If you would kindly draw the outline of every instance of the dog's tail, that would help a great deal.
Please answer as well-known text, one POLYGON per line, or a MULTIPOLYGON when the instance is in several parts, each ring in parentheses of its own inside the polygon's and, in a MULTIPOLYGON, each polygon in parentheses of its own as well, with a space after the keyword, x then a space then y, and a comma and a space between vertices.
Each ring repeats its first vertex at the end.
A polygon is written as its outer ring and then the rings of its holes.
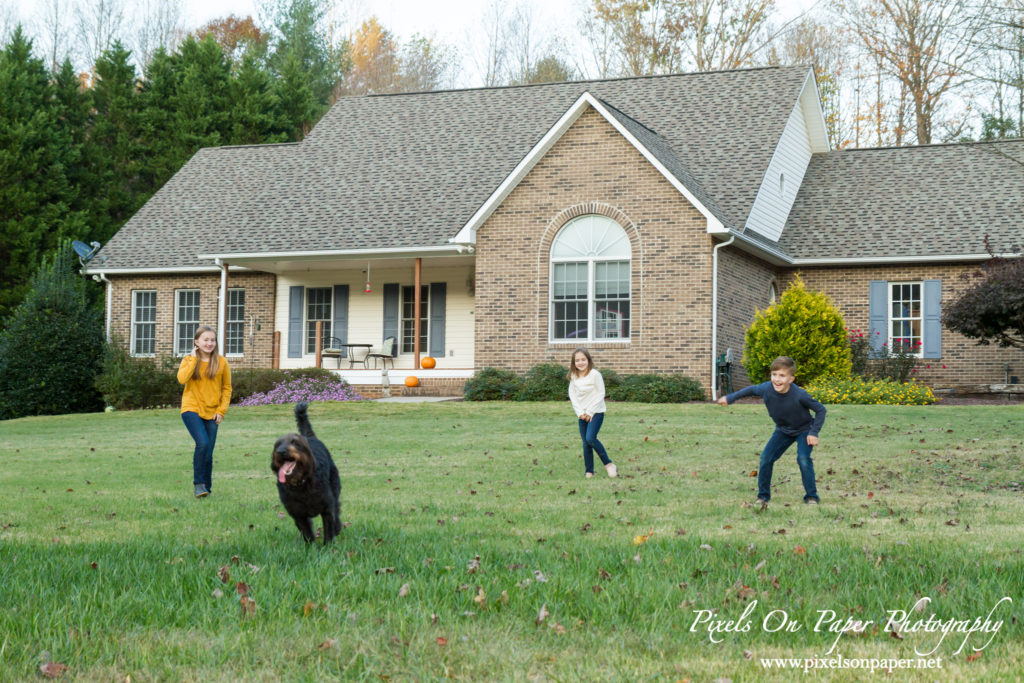
POLYGON ((295 414, 298 430, 301 435, 308 438, 315 438, 316 436, 309 421, 307 412, 308 406, 307 402, 303 401, 296 404, 295 409, 295 414))

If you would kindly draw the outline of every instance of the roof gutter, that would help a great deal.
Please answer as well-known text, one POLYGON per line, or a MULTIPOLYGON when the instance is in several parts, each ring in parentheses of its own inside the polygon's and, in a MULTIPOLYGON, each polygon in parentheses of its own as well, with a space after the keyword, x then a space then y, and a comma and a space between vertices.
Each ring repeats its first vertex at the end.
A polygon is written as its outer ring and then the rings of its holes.
POLYGON ((242 252, 207 254, 199 254, 195 257, 202 259, 215 259, 237 261, 241 259, 252 262, 259 262, 283 260, 314 260, 328 258, 335 258, 356 257, 363 258, 376 256, 385 257, 391 257, 404 255, 447 254, 458 254, 463 253, 468 245, 462 244, 415 247, 396 247, 361 249, 321 250, 254 252, 242 252))

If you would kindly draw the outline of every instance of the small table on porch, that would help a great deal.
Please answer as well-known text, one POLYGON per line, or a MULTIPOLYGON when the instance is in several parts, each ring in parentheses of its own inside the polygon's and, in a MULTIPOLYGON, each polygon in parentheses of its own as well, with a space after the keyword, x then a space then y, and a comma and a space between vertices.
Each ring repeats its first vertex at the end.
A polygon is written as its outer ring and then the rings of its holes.
MULTIPOLYGON (((357 364, 361 364, 366 368, 366 357, 372 348, 372 344, 362 343, 344 343, 342 344, 337 344, 335 350, 343 351, 347 350, 347 354, 350 368, 354 367, 357 364), (361 358, 356 359, 356 349, 364 349, 361 358)), ((342 354, 337 355, 338 368, 340 369, 342 354)))

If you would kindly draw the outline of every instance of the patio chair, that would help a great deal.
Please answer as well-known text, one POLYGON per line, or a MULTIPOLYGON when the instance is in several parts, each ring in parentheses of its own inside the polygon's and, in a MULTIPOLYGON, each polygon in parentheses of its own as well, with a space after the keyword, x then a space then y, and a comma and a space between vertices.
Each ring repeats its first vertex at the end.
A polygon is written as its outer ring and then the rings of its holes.
POLYGON ((340 369, 340 365, 344 349, 341 340, 336 337, 324 338, 325 344, 321 351, 321 355, 322 359, 331 358, 335 358, 337 363, 337 368, 340 369))
POLYGON ((382 365, 386 370, 388 361, 390 361, 393 370, 394 364, 394 351, 396 340, 394 336, 389 336, 384 341, 380 353, 368 353, 365 360, 373 359, 375 369, 379 358, 382 362, 382 365))

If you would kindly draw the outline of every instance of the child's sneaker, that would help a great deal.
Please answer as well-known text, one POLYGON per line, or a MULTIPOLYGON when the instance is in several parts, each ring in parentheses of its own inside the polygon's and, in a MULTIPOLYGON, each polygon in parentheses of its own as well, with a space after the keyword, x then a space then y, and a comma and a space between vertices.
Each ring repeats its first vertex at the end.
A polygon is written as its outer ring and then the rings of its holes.
POLYGON ((590 479, 588 478, 593 478, 594 474, 591 472, 586 472, 585 474, 585 478, 590 479))
POLYGON ((804 500, 805 505, 806 504, 815 505, 819 505, 819 500, 816 498, 808 498, 804 500))
POLYGON ((617 466, 613 463, 608 463, 605 467, 609 477, 613 478, 617 477, 617 466))
POLYGON ((754 504, 757 505, 763 506, 767 506, 769 504, 769 500, 761 497, 757 497, 754 504))

